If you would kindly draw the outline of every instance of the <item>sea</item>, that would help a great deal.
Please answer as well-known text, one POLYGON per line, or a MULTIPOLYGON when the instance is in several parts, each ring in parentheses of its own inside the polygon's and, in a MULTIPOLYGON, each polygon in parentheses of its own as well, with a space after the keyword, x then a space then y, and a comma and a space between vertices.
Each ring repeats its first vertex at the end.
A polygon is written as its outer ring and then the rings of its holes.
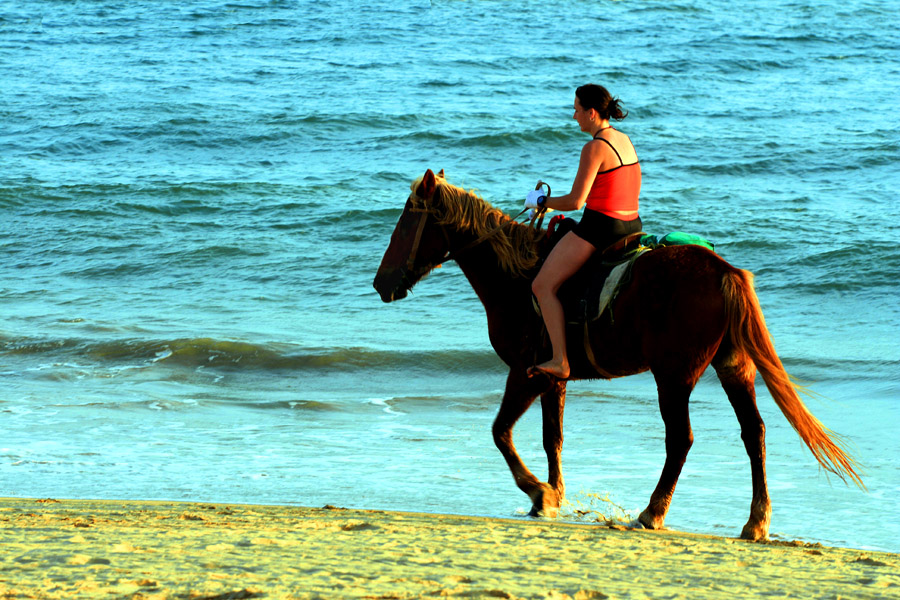
MULTIPOLYGON (((585 136, 571 117, 575 87, 590 82, 606 85, 630 113, 615 126, 632 138, 643 168, 641 215, 648 234, 682 231, 704 236, 730 264, 752 271, 770 331, 787 370, 814 393, 805 401, 817 418, 844 438, 865 472, 863 491, 821 470, 758 380, 759 407, 767 426, 773 539, 900 552, 900 201, 899 37, 895 4, 886 0, 764 0, 745 6, 722 0, 540 0, 326 1, 310 0, 1 0, 0 25, 0 497, 139 499, 345 507, 527 519, 528 500, 516 486, 490 435, 506 375, 489 344, 483 308, 454 262, 423 279, 407 299, 384 305, 371 284, 413 180, 431 168, 513 216, 539 178, 563 194, 572 185, 585 136)), ((590 523, 631 522, 646 505, 665 461, 664 432, 651 373, 626 378, 569 384, 562 457, 568 497, 558 520, 590 523)), ((711 369, 692 395, 693 444, 665 524, 672 530, 736 537, 749 514, 752 480, 737 421, 711 369)), ((517 448, 538 477, 546 477, 539 409, 534 406, 514 429, 517 448)))

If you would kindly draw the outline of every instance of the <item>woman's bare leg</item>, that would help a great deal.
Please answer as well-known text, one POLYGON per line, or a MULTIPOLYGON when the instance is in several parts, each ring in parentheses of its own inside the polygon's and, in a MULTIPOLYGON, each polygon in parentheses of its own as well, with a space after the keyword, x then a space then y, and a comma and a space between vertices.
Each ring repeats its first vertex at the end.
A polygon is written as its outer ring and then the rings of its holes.
POLYGON ((565 380, 571 374, 566 352, 565 317, 562 306, 557 296, 558 290, 565 281, 581 268, 595 251, 595 247, 572 232, 568 232, 551 252, 531 286, 538 301, 553 349, 553 359, 535 367, 534 369, 565 380))

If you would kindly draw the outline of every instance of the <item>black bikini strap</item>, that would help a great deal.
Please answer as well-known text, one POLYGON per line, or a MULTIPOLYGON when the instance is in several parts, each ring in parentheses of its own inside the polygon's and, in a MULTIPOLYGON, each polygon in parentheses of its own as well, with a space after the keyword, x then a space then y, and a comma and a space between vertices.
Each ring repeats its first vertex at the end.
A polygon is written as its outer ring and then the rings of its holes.
POLYGON ((605 142, 609 147, 613 150, 620 162, 620 166, 624 166, 624 162, 616 149, 609 141, 604 138, 600 137, 595 137, 592 139, 605 142))

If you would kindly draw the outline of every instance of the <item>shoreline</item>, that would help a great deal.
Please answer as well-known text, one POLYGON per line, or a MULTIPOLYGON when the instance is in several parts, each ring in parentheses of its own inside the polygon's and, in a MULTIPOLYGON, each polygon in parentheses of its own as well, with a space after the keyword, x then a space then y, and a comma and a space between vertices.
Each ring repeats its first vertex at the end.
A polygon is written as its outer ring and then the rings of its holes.
POLYGON ((549 521, 352 509, 159 501, 71 500, 0 498, 0 540, 5 560, 0 572, 1 599, 124 598, 145 600, 190 599, 199 600, 353 598, 396 599, 434 597, 537 599, 646 598, 713 598, 769 595, 800 598, 900 598, 900 554, 824 546, 816 543, 774 541, 758 543, 703 534, 629 529, 625 527, 549 521))

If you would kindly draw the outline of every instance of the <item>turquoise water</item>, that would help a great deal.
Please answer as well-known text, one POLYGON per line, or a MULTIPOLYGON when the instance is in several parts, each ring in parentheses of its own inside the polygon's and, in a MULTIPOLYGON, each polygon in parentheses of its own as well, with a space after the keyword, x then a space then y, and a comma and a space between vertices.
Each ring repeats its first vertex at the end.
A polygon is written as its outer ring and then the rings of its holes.
MULTIPOLYGON (((619 127, 633 138, 643 165, 642 218, 650 233, 684 230, 710 238, 727 261, 754 272, 767 321, 789 371, 828 399, 808 401, 824 424, 849 437, 867 471, 868 494, 824 476, 760 384, 759 405, 768 427, 773 537, 899 551, 900 426, 900 254, 897 250, 900 135, 896 111, 900 43, 890 2, 761 2, 748 12, 725 2, 371 2, 98 2, 0 2, 0 410, 0 495, 287 503, 510 516, 527 508, 489 434, 506 376, 490 349, 481 306, 453 263, 432 275, 404 301, 384 306, 370 284, 413 179, 432 167, 514 215, 539 177, 559 193, 570 186, 584 139, 570 115, 574 88, 588 81, 606 84, 631 112, 619 127)), ((645 506, 664 461, 663 435, 652 376, 570 384, 563 457, 570 501, 563 518, 588 520, 622 510, 633 517, 645 506)), ((706 374, 692 397, 695 441, 666 523, 673 529, 736 536, 749 513, 750 474, 735 418, 713 375, 706 374)), ((526 462, 543 475, 539 412, 533 409, 516 428, 516 441, 526 462)))

